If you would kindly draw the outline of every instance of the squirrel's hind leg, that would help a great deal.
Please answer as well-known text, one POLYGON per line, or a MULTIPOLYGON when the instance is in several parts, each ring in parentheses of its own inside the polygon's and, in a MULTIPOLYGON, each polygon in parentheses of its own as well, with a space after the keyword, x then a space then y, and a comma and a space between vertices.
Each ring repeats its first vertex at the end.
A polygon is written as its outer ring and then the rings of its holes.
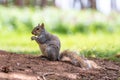
POLYGON ((47 57, 44 55, 40 55, 40 57, 39 58, 43 60, 49 60, 48 57, 47 57))
POLYGON ((46 48, 46 52, 48 56, 48 59, 51 61, 58 61, 59 53, 59 51, 54 47, 50 46, 46 48))

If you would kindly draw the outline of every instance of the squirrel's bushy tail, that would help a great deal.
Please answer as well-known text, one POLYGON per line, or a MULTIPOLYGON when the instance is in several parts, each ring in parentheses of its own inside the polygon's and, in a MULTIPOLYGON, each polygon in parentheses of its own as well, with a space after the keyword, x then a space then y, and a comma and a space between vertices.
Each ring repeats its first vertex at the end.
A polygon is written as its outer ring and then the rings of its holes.
POLYGON ((61 52, 59 56, 59 60, 62 61, 67 61, 68 59, 68 62, 71 58, 71 57, 75 52, 69 50, 65 50, 61 52))
POLYGON ((64 62, 68 62, 74 65, 75 66, 82 67, 80 68, 87 69, 96 69, 94 68, 100 69, 100 65, 99 67, 94 61, 86 59, 85 57, 85 59, 78 55, 77 54, 76 52, 68 50, 64 50, 64 51, 60 53, 59 60, 64 62))

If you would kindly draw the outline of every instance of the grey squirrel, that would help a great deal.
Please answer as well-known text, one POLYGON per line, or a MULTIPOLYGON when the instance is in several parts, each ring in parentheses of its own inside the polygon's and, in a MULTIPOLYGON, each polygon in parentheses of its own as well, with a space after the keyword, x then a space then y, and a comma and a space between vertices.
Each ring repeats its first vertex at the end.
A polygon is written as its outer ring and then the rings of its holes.
POLYGON ((36 41, 39 46, 42 53, 42 57, 49 59, 47 60, 55 61, 59 60, 60 61, 68 62, 76 66, 78 66, 82 68, 89 69, 96 68, 100 68, 96 63, 90 60, 88 60, 84 59, 76 54, 76 52, 71 51, 67 50, 63 51, 60 55, 59 52, 60 54, 60 48, 61 46, 59 38, 56 36, 47 32, 44 27, 44 23, 40 24, 42 25, 38 24, 32 31, 32 34, 35 35, 31 37, 31 39, 36 41))
POLYGON ((43 55, 42 56, 47 58, 52 61, 54 61, 58 60, 59 56, 60 46, 60 41, 58 37, 47 32, 44 27, 44 23, 40 24, 42 25, 38 24, 38 26, 37 26, 32 30, 32 34, 36 36, 32 36, 31 39, 36 41, 38 44, 41 51, 43 55))

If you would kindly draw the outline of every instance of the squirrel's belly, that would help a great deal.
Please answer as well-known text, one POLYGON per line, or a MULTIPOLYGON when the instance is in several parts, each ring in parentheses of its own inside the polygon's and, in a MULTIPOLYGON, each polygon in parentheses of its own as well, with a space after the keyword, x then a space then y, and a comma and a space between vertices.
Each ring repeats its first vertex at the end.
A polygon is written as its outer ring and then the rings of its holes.
POLYGON ((47 54, 45 50, 47 46, 46 44, 42 44, 40 45, 39 46, 41 51, 43 55, 47 56, 47 54))

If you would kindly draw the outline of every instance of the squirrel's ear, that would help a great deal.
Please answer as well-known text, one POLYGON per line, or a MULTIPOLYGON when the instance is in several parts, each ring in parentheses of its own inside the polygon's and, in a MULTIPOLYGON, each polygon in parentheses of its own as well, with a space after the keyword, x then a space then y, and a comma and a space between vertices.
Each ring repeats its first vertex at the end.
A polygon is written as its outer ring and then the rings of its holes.
POLYGON ((42 29, 44 29, 44 23, 42 23, 41 26, 42 29))

